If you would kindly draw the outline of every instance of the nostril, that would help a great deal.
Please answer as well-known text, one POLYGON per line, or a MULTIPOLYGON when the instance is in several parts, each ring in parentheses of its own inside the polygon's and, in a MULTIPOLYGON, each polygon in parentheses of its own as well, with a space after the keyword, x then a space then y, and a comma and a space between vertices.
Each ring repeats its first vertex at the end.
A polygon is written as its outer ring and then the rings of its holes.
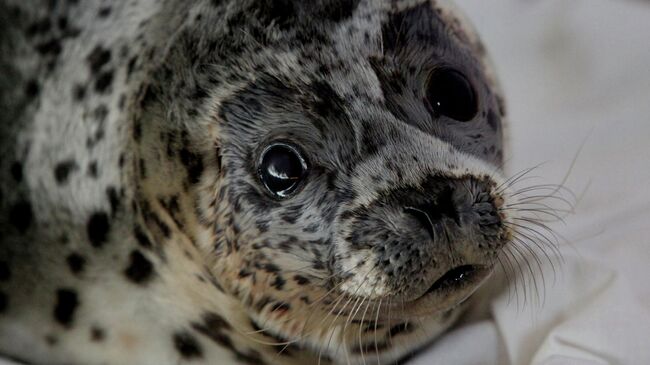
POLYGON ((453 188, 447 187, 439 192, 436 196, 434 200, 415 206, 408 206, 404 208, 404 212, 409 214, 416 218, 428 231, 432 238, 434 238, 434 233, 435 225, 441 221, 445 217, 452 219, 458 225, 460 225, 460 220, 458 211, 453 199, 453 188))
POLYGON ((434 223, 428 214, 424 211, 418 208, 408 206, 404 208, 404 212, 411 215, 418 220, 422 227, 424 227, 428 232, 431 238, 433 239, 435 238, 434 231, 434 223))
POLYGON ((440 191, 437 195, 434 202, 430 202, 419 207, 424 210, 433 220, 441 220, 445 216, 446 216, 452 219, 460 226, 459 218, 456 205, 453 200, 454 191, 451 187, 447 187, 440 191))

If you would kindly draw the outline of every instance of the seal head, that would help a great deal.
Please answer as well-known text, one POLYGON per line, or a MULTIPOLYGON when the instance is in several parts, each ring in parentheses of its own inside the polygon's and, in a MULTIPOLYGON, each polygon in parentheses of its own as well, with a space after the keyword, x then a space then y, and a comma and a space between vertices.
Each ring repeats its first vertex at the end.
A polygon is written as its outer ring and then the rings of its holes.
POLYGON ((232 41, 240 51, 229 59, 215 54, 204 73, 223 80, 219 86, 196 86, 210 91, 203 105, 202 124, 215 128, 214 136, 189 134, 210 158, 197 190, 201 220, 209 225, 209 233, 196 234, 221 285, 246 306, 260 330, 292 344, 317 349, 320 355, 337 359, 379 356, 383 360, 396 359, 452 324, 460 305, 492 271, 498 254, 510 235, 499 207, 504 201, 499 167, 502 162, 503 105, 477 39, 448 9, 434 2, 344 2, 349 12, 322 17, 314 15, 333 4, 309 5, 291 1, 292 20, 272 19, 262 36, 252 24, 240 24, 250 36, 232 41), (409 328, 399 337, 394 326, 409 328))

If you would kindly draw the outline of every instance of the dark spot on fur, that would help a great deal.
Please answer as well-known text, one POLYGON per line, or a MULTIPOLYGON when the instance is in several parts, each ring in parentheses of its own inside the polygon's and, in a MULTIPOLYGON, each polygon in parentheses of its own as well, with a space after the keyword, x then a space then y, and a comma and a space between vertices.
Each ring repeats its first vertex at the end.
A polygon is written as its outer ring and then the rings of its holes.
POLYGON ((85 96, 86 90, 85 86, 80 84, 76 84, 73 88, 72 92, 74 100, 79 101, 83 100, 85 96))
POLYGON ((203 326, 214 329, 221 329, 230 330, 231 326, 223 317, 216 313, 212 312, 207 312, 202 316, 203 326))
POLYGON ((282 290, 283 289, 286 282, 286 280, 282 278, 282 277, 278 275, 275 279, 273 283, 271 285, 278 290, 282 290))
POLYGON ((97 178, 98 176, 98 170, 97 161, 91 161, 88 166, 88 173, 90 177, 97 178))
POLYGON ((265 21, 270 23, 272 21, 282 28, 286 28, 292 24, 296 16, 296 7, 292 0, 282 0, 276 1, 272 0, 262 2, 263 6, 261 10, 264 12, 265 21))
POLYGON ((271 308, 271 312, 283 312, 287 311, 291 309, 291 307, 288 303, 282 302, 276 302, 278 303, 274 303, 271 308))
POLYGON ((156 91, 155 91, 153 86, 147 86, 141 99, 140 104, 143 108, 147 105, 156 100, 157 96, 156 91))
POLYGON ((109 111, 106 105, 103 104, 98 106, 93 110, 93 115, 96 121, 100 123, 103 123, 108 115, 109 111))
POLYGON ((27 82, 25 88, 25 94, 28 98, 32 98, 36 97, 39 93, 40 89, 40 87, 37 81, 33 79, 27 82))
POLYGON ((134 229, 134 234, 136 239, 140 245, 141 246, 145 248, 151 248, 152 246, 151 242, 145 233, 139 225, 136 225, 134 229))
POLYGON ((66 259, 68 266, 73 274, 80 274, 84 269, 86 261, 84 257, 76 253, 71 253, 73 254, 68 255, 66 259))
POLYGON ((105 18, 109 16, 111 12, 111 8, 110 6, 107 6, 100 8, 97 15, 98 15, 99 18, 105 18))
POLYGON ((120 200, 119 195, 117 191, 114 186, 108 186, 106 190, 107 197, 109 201, 111 207, 111 211, 114 217, 118 209, 120 204, 120 200))
POLYGON ((101 247, 106 241, 107 237, 110 227, 108 215, 104 211, 100 211, 92 214, 89 219, 87 223, 87 235, 89 239, 92 246, 97 247, 101 247))
POLYGON ((222 162, 221 149, 217 147, 215 150, 216 166, 219 170, 220 172, 222 169, 222 162))
POLYGON ((99 93, 104 93, 109 88, 112 83, 113 79, 113 70, 108 70, 99 74, 99 75, 95 82, 95 90, 99 93))
POLYGON ((133 124, 133 135, 134 139, 136 142, 140 142, 142 134, 142 129, 141 122, 139 118, 135 118, 133 124))
POLYGON ((285 212, 280 215, 280 218, 284 221, 289 224, 295 224, 297 220, 302 214, 302 210, 300 209, 296 209, 294 210, 290 210, 285 212))
POLYGON ((11 166, 10 171, 13 178, 18 183, 22 181, 23 175, 23 167, 21 162, 15 161, 11 166))
MULTIPOLYGON (((343 105, 344 101, 329 84, 323 81, 316 81, 311 84, 310 88, 315 98, 312 103, 312 109, 315 113, 317 115, 327 122, 334 118, 340 118, 344 113, 343 105)), ((324 126, 322 125, 323 121, 314 122, 316 127, 323 132, 324 126)))
POLYGON ((295 275, 294 277, 294 281, 299 285, 305 285, 310 283, 310 280, 307 278, 303 276, 299 275, 295 275))
POLYGON ((186 148, 181 148, 179 155, 181 162, 187 169, 189 182, 192 184, 196 184, 198 182, 203 171, 203 162, 201 157, 193 153, 189 152, 186 148))
POLYGON ((66 160, 61 162, 60 162, 55 166, 54 171, 54 176, 56 181, 59 185, 63 185, 68 181, 69 175, 72 171, 76 170, 77 168, 76 162, 73 160, 66 160))
MULTIPOLYGON (((382 27, 382 31, 383 47, 386 52, 392 53, 398 49, 407 47, 411 44, 418 44, 413 41, 418 41, 422 44, 444 44, 440 39, 442 32, 446 32, 445 24, 446 24, 434 10, 429 2, 425 2, 420 4, 392 14, 390 15, 388 20, 382 27)), ((447 37, 446 33, 443 35, 447 37)))
POLYGON ((150 280, 153 270, 153 266, 151 262, 138 250, 133 250, 130 255, 130 261, 128 266, 124 272, 127 277, 133 282, 137 284, 142 284, 150 280))
POLYGON ((66 30, 68 27, 68 20, 67 18, 62 16, 57 19, 57 25, 60 30, 66 30))
POLYGON ((129 61, 127 67, 127 80, 129 79, 135 68, 136 63, 138 58, 136 57, 138 56, 133 56, 129 61))
POLYGON ((103 329, 96 326, 92 326, 90 332, 90 337, 91 341, 96 342, 100 342, 104 340, 105 338, 105 332, 103 329))
POLYGON ((322 16, 333 22, 340 22, 345 20, 351 17, 354 11, 357 7, 359 3, 359 0, 340 0, 325 4, 324 9, 322 16))
POLYGON ((39 34, 44 34, 50 31, 52 25, 50 19, 48 18, 44 18, 31 24, 29 26, 26 31, 26 35, 29 37, 32 37, 39 34))
POLYGON ((42 55, 51 55, 56 56, 61 52, 62 48, 60 41, 57 39, 50 39, 50 40, 40 43, 36 46, 36 50, 42 55))
POLYGON ((164 237, 169 238, 171 235, 171 231, 168 225, 161 220, 155 213, 150 213, 147 217, 147 219, 151 221, 157 226, 164 237))
POLYGON ((202 350, 199 344, 193 335, 189 334, 188 332, 182 331, 183 332, 178 332, 173 335, 173 342, 175 347, 182 357, 186 359, 190 359, 201 358, 203 355, 202 350))
POLYGON ((33 214, 32 207, 30 202, 25 200, 21 200, 14 204, 11 208, 9 214, 9 220, 12 225, 21 233, 25 233, 27 229, 31 224, 33 220, 33 214))
POLYGON ((55 307, 53 313, 55 319, 61 324, 69 328, 72 323, 75 311, 79 304, 78 296, 75 290, 69 289, 58 289, 56 292, 56 302, 55 307))
POLYGON ((193 323, 192 325, 193 329, 206 336, 215 342, 227 348, 232 348, 232 342, 229 336, 224 331, 232 329, 230 325, 223 317, 215 313, 209 312, 202 316, 202 321, 193 323))
POLYGON ((373 130, 377 127, 366 121, 362 121, 362 139, 361 144, 363 151, 363 156, 372 156, 378 153, 379 149, 383 147, 383 143, 381 143, 375 138, 376 134, 373 130))
POLYGON ((90 69, 93 74, 99 72, 102 67, 109 62, 111 58, 111 54, 110 50, 106 49, 99 45, 97 45, 86 58, 90 69))
POLYGON ((240 270, 238 274, 238 277, 242 279, 252 275, 252 273, 251 271, 244 268, 240 269, 240 270))
POLYGON ((270 303, 271 303, 272 299, 269 297, 267 296, 265 296, 261 298, 260 299, 255 305, 255 309, 258 311, 260 311, 264 309, 264 307, 270 303))
POLYGON ((266 263, 261 266, 266 272, 271 273, 277 273, 281 270, 280 269, 277 265, 270 263, 266 263))

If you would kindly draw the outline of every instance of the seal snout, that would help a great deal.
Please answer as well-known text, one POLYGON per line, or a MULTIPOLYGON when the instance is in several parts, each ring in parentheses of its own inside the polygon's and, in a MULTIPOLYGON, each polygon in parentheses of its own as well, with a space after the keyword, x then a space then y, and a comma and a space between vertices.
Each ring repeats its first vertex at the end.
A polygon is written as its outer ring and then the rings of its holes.
POLYGON ((415 236, 421 237, 421 241, 410 243, 428 252, 415 260, 423 270, 415 275, 420 278, 420 284, 401 282, 406 297, 416 299, 435 293, 469 290, 485 276, 487 268, 491 266, 490 252, 498 245, 499 235, 503 226, 492 191, 494 184, 490 179, 471 176, 457 178, 436 176, 426 179, 420 187, 410 188, 404 195, 410 198, 403 208, 403 216, 405 227, 409 227, 415 236))
POLYGON ((458 180, 448 180, 444 187, 435 189, 431 197, 427 198, 420 204, 409 204, 404 206, 403 212, 417 221, 421 227, 428 232, 432 240, 436 240, 436 235, 447 229, 461 229, 468 225, 476 224, 481 228, 490 229, 500 225, 501 221, 494 203, 490 197, 488 184, 475 178, 466 178, 458 180))
MULTIPOLYGON (((499 210, 499 196, 496 183, 490 176, 469 174, 458 176, 433 174, 423 177, 418 181, 383 192, 373 201, 352 211, 342 223, 350 249, 357 249, 362 262, 366 262, 373 271, 382 273, 384 288, 382 292, 397 296, 408 302, 426 297, 440 305, 443 296, 452 302, 473 291, 491 271, 497 254, 505 242, 505 226, 499 210)), ((384 295, 371 290, 370 296, 384 295)), ((437 304, 428 307, 437 308, 437 304)))

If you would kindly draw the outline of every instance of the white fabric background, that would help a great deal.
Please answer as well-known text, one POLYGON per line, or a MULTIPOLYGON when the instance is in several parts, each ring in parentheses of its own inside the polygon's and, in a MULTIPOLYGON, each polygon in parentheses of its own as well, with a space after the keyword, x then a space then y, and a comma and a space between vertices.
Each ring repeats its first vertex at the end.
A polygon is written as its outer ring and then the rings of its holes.
POLYGON ((565 261, 553 285, 552 270, 545 271, 546 287, 543 306, 530 298, 525 306, 514 299, 512 290, 498 295, 489 305, 490 313, 462 325, 411 362, 415 364, 650 364, 650 2, 614 0, 457 0, 458 4, 473 21, 491 52, 506 94, 510 123, 509 169, 511 173, 545 162, 534 174, 543 178, 535 182, 560 183, 577 154, 576 165, 570 172, 566 185, 577 193, 584 193, 572 215, 551 226, 568 240, 561 249, 565 261))
POLYGON ((545 364, 650 364, 650 2, 618 0, 457 0, 474 22, 491 52, 507 96, 511 139, 509 170, 514 172, 546 161, 536 172, 546 182, 561 182, 581 144, 585 143, 565 185, 580 193, 588 186, 573 215, 566 218, 566 224, 555 224, 554 228, 572 244, 561 248, 565 261, 554 285, 547 281, 543 306, 530 299, 526 305, 504 292, 489 305, 490 311, 460 326, 413 360, 411 364, 545 364))

